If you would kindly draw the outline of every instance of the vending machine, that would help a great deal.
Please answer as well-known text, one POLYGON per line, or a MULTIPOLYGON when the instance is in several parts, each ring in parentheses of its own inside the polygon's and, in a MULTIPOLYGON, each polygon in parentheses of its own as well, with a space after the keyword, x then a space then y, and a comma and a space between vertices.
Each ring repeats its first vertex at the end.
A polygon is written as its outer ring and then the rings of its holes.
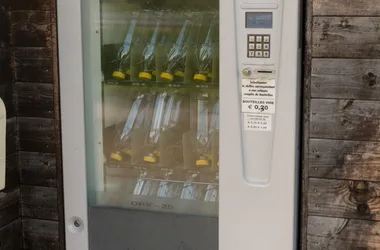
POLYGON ((300 0, 57 0, 60 89, 66 242, 66 250, 293 250, 297 248, 297 226, 299 150, 300 60, 300 0))

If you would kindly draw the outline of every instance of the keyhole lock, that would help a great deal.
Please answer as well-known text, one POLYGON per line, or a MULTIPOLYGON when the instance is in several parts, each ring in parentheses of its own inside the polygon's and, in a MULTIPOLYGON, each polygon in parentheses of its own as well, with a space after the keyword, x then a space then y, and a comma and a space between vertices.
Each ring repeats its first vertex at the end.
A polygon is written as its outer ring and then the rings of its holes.
POLYGON ((82 219, 78 217, 74 216, 69 219, 67 225, 68 229, 70 232, 75 234, 80 233, 84 230, 84 224, 82 219))
POLYGON ((252 73, 250 68, 245 68, 245 70, 244 68, 242 72, 243 74, 243 75, 247 77, 251 75, 251 73, 252 73))

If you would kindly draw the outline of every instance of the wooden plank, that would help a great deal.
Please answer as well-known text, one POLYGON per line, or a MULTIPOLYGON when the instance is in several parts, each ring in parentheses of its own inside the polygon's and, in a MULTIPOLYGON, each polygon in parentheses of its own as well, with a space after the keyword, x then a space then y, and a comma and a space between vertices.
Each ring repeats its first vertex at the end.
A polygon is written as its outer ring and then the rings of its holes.
POLYGON ((339 218, 334 218, 310 216, 308 220, 308 233, 307 250, 319 250, 323 249, 330 250, 341 250, 345 249, 356 250, 362 250, 379 249, 380 243, 380 223, 371 221, 339 218))
POLYGON ((0 48, 0 84, 4 85, 7 84, 11 83, 13 80, 13 71, 11 67, 11 53, 9 49, 5 48, 0 48))
POLYGON ((6 225, 20 217, 19 208, 20 189, 17 187, 11 188, 13 189, 8 188, 0 193, 0 227, 6 225))
POLYGON ((12 11, 11 13, 12 33, 12 42, 13 46, 18 47, 50 47, 51 43, 50 39, 51 33, 51 28, 50 11, 12 11))
MULTIPOLYGON (((10 21, 10 13, 6 11, 0 11, 0 42, 2 46, 0 47, 5 48, 9 47, 10 43, 10 26, 11 28, 10 21)), ((0 71, 1 73, 1 69, 0 71)))
POLYGON ((312 177, 357 180, 376 181, 380 181, 380 143, 376 142, 349 141, 318 139, 310 139, 309 158, 309 176, 312 177))
POLYGON ((313 57, 342 58, 380 58, 380 44, 378 41, 380 22, 380 17, 314 17, 313 26, 313 57))
POLYGON ((42 187, 22 185, 20 187, 20 193, 21 213, 23 217, 27 217, 39 219, 53 220, 57 220, 58 216, 57 207, 57 192, 56 188, 42 187))
POLYGON ((308 213, 306 205, 308 201, 308 182, 309 178, 308 167, 309 161, 308 157, 309 145, 310 116, 311 83, 312 46, 312 35, 313 15, 312 0, 307 0, 303 2, 304 6, 304 26, 301 28, 304 34, 303 41, 303 88, 302 86, 303 94, 303 105, 302 127, 303 131, 302 136, 302 144, 301 173, 300 194, 301 196, 300 201, 301 205, 300 210, 300 222, 299 243, 298 245, 300 250, 307 250, 307 224, 308 213))
POLYGON ((380 100, 380 76, 380 60, 376 59, 321 59, 317 58, 312 61, 312 75, 311 89, 313 98, 342 98, 368 100, 380 100))
POLYGON ((55 154, 49 153, 28 152, 21 151, 19 154, 20 184, 31 185, 51 187, 56 187, 57 183, 56 163, 55 154))
POLYGON ((15 81, 26 82, 34 82, 49 83, 53 81, 52 68, 52 58, 51 50, 46 48, 15 48, 13 53, 14 61, 15 81))
POLYGON ((23 235, 24 249, 33 250, 56 250, 60 249, 58 242, 58 222, 54 221, 41 220, 24 218, 22 219, 23 231, 23 235))
POLYGON ((8 4, 13 11, 20 10, 50 10, 52 5, 50 0, 30 0, 26 1, 22 0, 10 0, 8 4))
POLYGON ((54 91, 54 87, 52 84, 34 83, 24 83, 19 82, 15 83, 14 94, 16 102, 16 108, 17 116, 22 117, 31 117, 50 118, 54 118, 54 101, 53 97, 54 91))
POLYGON ((333 0, 335 1, 327 0, 320 0, 316 1, 313 1, 313 14, 317 16, 319 15, 344 16, 344 15, 357 16, 379 16, 380 11, 380 7, 377 0, 354 0, 356 1, 348 0, 333 0))
POLYGON ((380 199, 379 195, 380 191, 380 183, 376 182, 368 182, 360 180, 355 181, 328 179, 322 179, 310 178, 309 181, 308 204, 308 212, 312 215, 327 216, 373 220, 380 220, 380 199))
POLYGON ((55 151, 55 136, 54 119, 42 118, 19 117, 17 120, 19 132, 19 142, 21 151, 39 152, 54 153, 55 151))
POLYGON ((7 155, 15 153, 17 151, 18 147, 16 139, 17 135, 17 121, 16 117, 11 117, 13 118, 8 118, 6 122, 6 153, 7 155))
POLYGON ((380 138, 379 122, 380 118, 380 102, 375 101, 347 100, 321 99, 312 99, 311 102, 310 135, 311 138, 322 138, 354 140, 361 140, 378 141, 380 138))
POLYGON ((21 221, 22 220, 18 219, 2 227, 0 227, 0 250, 18 250, 22 249, 22 243, 23 241, 22 238, 21 221))

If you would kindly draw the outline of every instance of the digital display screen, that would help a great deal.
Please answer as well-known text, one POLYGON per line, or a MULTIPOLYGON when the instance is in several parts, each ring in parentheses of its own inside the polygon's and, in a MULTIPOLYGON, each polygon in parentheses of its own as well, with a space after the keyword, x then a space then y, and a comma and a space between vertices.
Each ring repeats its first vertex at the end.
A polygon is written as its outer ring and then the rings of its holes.
POLYGON ((273 24, 273 13, 271 12, 246 12, 246 28, 268 28, 266 29, 272 28, 273 24))

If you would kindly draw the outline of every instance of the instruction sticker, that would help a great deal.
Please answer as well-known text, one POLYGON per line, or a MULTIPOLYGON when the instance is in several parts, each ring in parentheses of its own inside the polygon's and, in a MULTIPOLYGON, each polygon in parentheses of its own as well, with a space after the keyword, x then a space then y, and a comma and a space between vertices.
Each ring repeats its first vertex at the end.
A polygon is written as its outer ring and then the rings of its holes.
POLYGON ((271 123, 272 116, 270 115, 263 115, 259 114, 245 113, 244 116, 244 130, 257 131, 270 131, 272 130, 271 125, 272 127, 272 121, 271 123))
POLYGON ((242 79, 242 112, 247 113, 263 113, 271 114, 275 113, 275 79, 242 79))

